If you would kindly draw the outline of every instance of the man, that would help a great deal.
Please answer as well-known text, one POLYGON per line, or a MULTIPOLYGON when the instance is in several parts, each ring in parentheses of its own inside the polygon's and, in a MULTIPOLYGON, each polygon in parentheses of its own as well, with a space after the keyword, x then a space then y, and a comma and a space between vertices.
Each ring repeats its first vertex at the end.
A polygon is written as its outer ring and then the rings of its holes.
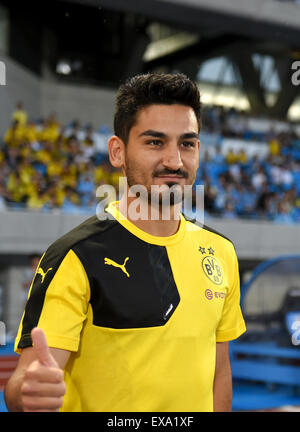
MULTIPOLYGON (((42 258, 32 286, 30 295, 16 340, 15 350, 21 353, 19 365, 6 387, 5 397, 9 410, 56 410, 61 407, 62 411, 175 411, 230 411, 232 394, 228 342, 246 331, 239 304, 239 283, 237 259, 232 243, 220 234, 186 220, 178 211, 180 203, 176 199, 170 200, 170 218, 161 217, 167 189, 173 186, 177 191, 194 182, 199 161, 200 98, 197 86, 183 75, 149 74, 134 77, 121 86, 117 98, 115 118, 115 134, 108 142, 110 161, 115 168, 122 168, 127 180, 127 186, 120 202, 110 204, 106 210, 108 218, 93 217, 51 245, 42 258), (130 188, 140 184, 151 194, 151 186, 161 187, 153 196, 160 217, 136 219, 129 210, 134 201, 130 188)), ((151 199, 147 199, 146 204, 150 215, 153 207, 151 199)))
POLYGON ((23 126, 22 127, 26 126, 27 122, 27 114, 23 107, 23 103, 20 101, 19 101, 16 106, 16 109, 13 114, 13 120, 18 122, 19 126, 23 126))

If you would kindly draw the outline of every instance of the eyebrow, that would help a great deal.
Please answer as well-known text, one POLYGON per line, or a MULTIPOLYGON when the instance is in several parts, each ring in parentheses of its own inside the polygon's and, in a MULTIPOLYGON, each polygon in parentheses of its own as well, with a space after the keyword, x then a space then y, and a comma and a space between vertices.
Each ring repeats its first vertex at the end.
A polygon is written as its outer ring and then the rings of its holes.
MULTIPOLYGON (((153 130, 150 129, 145 131, 140 134, 139 133, 139 137, 143 136, 147 136, 159 138, 167 138, 168 136, 168 135, 162 132, 157 131, 153 130)), ((194 132, 188 132, 188 133, 181 134, 179 138, 182 139, 198 139, 198 134, 194 132)))

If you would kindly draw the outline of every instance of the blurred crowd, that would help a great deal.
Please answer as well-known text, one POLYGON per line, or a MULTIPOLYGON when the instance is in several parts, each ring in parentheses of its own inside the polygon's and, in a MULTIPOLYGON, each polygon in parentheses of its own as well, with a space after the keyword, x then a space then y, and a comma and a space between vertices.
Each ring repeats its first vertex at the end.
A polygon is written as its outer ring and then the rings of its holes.
POLYGON ((27 120, 27 114, 20 103, 13 115, 12 124, 5 133, 0 151, 0 208, 27 209, 48 211, 54 209, 61 209, 66 212, 92 211, 97 204, 96 191, 97 187, 102 184, 112 184, 118 189, 120 172, 116 171, 108 162, 106 143, 109 132, 108 128, 104 126, 96 133, 91 125, 81 126, 77 120, 67 126, 61 125, 53 114, 44 119, 40 119, 34 122, 27 120))
MULTIPOLYGON (((96 189, 100 184, 112 184, 118 192, 120 171, 113 169, 108 160, 107 142, 110 132, 104 125, 96 132, 91 125, 81 125, 77 120, 66 126, 61 125, 53 114, 44 119, 33 121, 28 120, 26 111, 20 102, 13 114, 12 122, 2 139, 0 147, 0 208, 25 209, 45 211, 60 209, 65 212, 94 211, 97 204, 96 189)), ((263 133, 250 130, 247 126, 247 114, 231 109, 227 110, 221 107, 209 107, 204 110, 203 131, 208 135, 217 135, 221 138, 215 143, 213 152, 206 151, 201 159, 197 176, 196 184, 205 184, 205 213, 226 218, 238 218, 265 219, 285 223, 300 223, 300 140, 293 130, 277 133, 271 130, 263 133), (268 154, 264 158, 247 155, 247 148, 253 140, 268 144, 268 154), (225 153, 221 143, 224 137, 238 138, 246 143, 244 148, 237 151, 229 149, 225 153)))
POLYGON ((276 132, 271 128, 263 132, 254 130, 249 128, 249 118, 246 112, 238 112, 234 109, 227 110, 221 107, 210 107, 205 112, 203 129, 210 134, 219 134, 224 138, 232 138, 241 140, 245 143, 245 147, 236 151, 229 148, 226 153, 222 152, 222 138, 216 145, 216 151, 212 156, 206 151, 203 159, 200 163, 197 182, 205 184, 205 208, 208 213, 221 216, 225 218, 238 218, 265 219, 283 223, 300 223, 300 140, 292 126, 283 131, 276 132), (247 155, 246 148, 251 146, 251 142, 260 143, 267 143, 268 151, 264 158, 255 154, 251 157, 247 155))

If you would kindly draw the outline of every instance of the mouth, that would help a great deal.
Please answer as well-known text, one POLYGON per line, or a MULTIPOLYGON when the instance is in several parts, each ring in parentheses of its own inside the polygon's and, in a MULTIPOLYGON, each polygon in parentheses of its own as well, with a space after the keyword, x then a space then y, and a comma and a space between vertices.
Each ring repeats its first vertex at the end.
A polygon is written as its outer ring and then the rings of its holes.
POLYGON ((160 180, 162 182, 170 185, 175 184, 180 184, 184 178, 184 176, 174 175, 160 175, 155 177, 160 180))
POLYGON ((176 183, 179 182, 180 182, 180 180, 188 178, 188 174, 187 173, 180 170, 176 171, 162 170, 160 171, 161 172, 157 171, 153 173, 153 177, 167 181, 171 181, 176 183))
POLYGON ((166 174, 162 175, 158 175, 154 177, 161 178, 166 179, 164 178, 173 179, 181 179, 185 177, 181 175, 173 175, 169 174, 166 174))

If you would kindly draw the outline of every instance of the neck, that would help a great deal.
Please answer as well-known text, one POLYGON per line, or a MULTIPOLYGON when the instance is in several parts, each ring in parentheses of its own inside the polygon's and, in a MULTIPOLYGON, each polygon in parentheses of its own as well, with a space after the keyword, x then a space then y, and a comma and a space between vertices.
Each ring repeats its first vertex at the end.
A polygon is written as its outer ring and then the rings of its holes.
POLYGON ((169 207, 169 212, 163 212, 160 206, 154 206, 149 203, 141 199, 129 197, 124 193, 117 207, 121 213, 137 227, 151 235, 165 237, 173 235, 178 231, 180 224, 180 217, 181 203, 176 204, 169 207))

